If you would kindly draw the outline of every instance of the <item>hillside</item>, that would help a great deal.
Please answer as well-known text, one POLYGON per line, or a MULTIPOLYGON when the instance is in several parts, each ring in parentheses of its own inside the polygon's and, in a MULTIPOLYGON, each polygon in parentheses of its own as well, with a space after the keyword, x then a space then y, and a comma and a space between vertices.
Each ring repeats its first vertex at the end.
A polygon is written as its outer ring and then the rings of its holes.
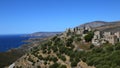
POLYGON ((57 34, 61 34, 63 32, 36 32, 31 34, 30 34, 27 36, 36 37, 46 37, 53 36, 57 34))
POLYGON ((105 31, 108 32, 114 32, 112 33, 119 31, 120 29, 120 21, 107 22, 103 21, 92 21, 94 22, 89 22, 79 26, 77 27, 81 28, 87 26, 89 26, 96 30, 102 31, 105 32, 105 31))
POLYGON ((25 42, 29 42, 29 44, 25 44, 20 46, 19 48, 15 48, 10 50, 6 52, 0 52, 0 62, 3 62, 1 63, 0 64, 0 68, 2 68, 9 65, 14 62, 21 57, 30 49, 38 44, 42 44, 40 43, 42 42, 47 38, 53 36, 57 34, 60 34, 60 32, 36 32, 38 33, 28 34, 30 35, 26 34, 21 36, 22 37, 27 36, 31 38, 28 40, 23 41, 25 42))
POLYGON ((80 28, 85 26, 89 26, 95 28, 96 27, 100 27, 101 26, 110 24, 110 23, 103 21, 92 21, 94 22, 89 22, 81 25, 77 27, 79 27, 80 28))
POLYGON ((109 22, 110 24, 105 25, 98 27, 96 27, 96 30, 105 31, 109 32, 109 31, 114 33, 115 32, 119 31, 120 29, 120 21, 115 21, 117 22, 109 22))
MULTIPOLYGON (((87 28, 87 30, 85 29, 79 29, 76 27, 72 29, 68 29, 68 30, 59 35, 54 36, 49 38, 45 41, 40 44, 37 44, 37 46, 33 48, 23 56, 15 62, 14 61, 15 66, 13 67, 18 68, 111 68, 120 68, 120 63, 119 65, 120 59, 119 61, 120 53, 120 43, 117 43, 113 45, 107 42, 99 46, 97 46, 92 44, 92 39, 94 36, 94 30, 108 30, 108 26, 109 28, 109 30, 112 31, 113 27, 112 25, 114 24, 114 30, 120 30, 115 27, 120 23, 118 22, 116 23, 111 23, 97 26, 97 28, 95 25, 93 30, 87 28)), ((97 23, 96 21, 95 24, 97 23)), ((99 22, 98 23, 99 25, 99 22)), ((89 24, 90 26, 90 23, 89 24)))

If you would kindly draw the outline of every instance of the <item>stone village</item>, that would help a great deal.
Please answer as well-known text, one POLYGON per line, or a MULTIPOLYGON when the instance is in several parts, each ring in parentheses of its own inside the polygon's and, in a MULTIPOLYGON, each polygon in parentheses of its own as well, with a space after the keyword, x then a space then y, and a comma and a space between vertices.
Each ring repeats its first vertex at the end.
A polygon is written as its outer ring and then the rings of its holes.
POLYGON ((108 32, 104 32, 92 29, 93 28, 89 26, 85 26, 81 28, 78 27, 74 28, 70 28, 65 31, 65 33, 63 33, 64 37, 67 36, 68 31, 69 32, 74 33, 82 36, 81 37, 81 38, 83 42, 85 41, 84 38, 87 34, 86 33, 86 32, 93 31, 94 31, 94 35, 91 42, 92 42, 93 45, 98 46, 99 46, 105 43, 109 43, 113 45, 119 42, 120 42, 120 32, 114 32, 116 33, 108 32))

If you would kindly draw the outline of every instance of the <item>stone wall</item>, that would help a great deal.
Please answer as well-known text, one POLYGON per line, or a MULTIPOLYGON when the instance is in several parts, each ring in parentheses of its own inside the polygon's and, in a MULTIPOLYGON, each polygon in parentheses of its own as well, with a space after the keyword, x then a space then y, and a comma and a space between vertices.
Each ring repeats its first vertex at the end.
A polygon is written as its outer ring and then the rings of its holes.
POLYGON ((94 34, 94 38, 92 39, 92 43, 95 45, 99 45, 107 42, 113 44, 113 45, 119 42, 120 42, 120 32, 113 33, 111 32, 105 32, 103 33, 99 31, 95 31, 94 34))

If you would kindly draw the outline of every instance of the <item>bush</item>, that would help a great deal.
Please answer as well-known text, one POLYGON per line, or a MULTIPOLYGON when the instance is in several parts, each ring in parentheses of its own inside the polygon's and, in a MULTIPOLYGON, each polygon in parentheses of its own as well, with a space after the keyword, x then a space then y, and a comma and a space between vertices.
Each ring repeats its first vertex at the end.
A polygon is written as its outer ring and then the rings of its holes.
POLYGON ((55 46, 52 46, 52 50, 55 52, 59 51, 57 50, 59 49, 55 46))
POLYGON ((43 59, 42 55, 40 55, 37 57, 41 60, 43 60, 43 59))
POLYGON ((73 67, 77 66, 77 62, 76 61, 72 61, 71 64, 72 68, 73 67))
POLYGON ((47 61, 45 61, 44 63, 46 66, 47 62, 47 61))
POLYGON ((67 66, 66 65, 62 65, 58 68, 67 68, 67 66))
POLYGON ((49 61, 57 62, 58 61, 57 57, 51 56, 49 57, 49 61))
POLYGON ((119 43, 115 45, 115 50, 120 50, 120 43, 119 43))
POLYGON ((48 52, 45 50, 42 51, 44 55, 46 53, 48 52))
POLYGON ((70 38, 66 40, 66 46, 68 46, 68 47, 72 45, 73 39, 74 38, 70 38))
POLYGON ((58 68, 60 65, 57 63, 55 63, 48 68, 58 68))
POLYGON ((86 42, 90 42, 92 39, 94 35, 94 33, 93 32, 89 32, 84 38, 86 42))
POLYGON ((59 55, 59 58, 64 61, 66 61, 66 57, 64 56, 59 55))
POLYGON ((62 46, 60 46, 59 49, 60 54, 61 54, 65 53, 66 49, 66 47, 62 46))
POLYGON ((34 63, 34 60, 33 59, 29 57, 28 60, 29 61, 34 63))

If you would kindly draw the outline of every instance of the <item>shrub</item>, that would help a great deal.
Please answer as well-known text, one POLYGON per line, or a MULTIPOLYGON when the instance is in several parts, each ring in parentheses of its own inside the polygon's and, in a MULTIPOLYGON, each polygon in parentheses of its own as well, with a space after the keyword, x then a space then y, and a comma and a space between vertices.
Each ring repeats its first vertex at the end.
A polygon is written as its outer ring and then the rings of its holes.
POLYGON ((62 65, 58 68, 67 68, 67 66, 66 65, 62 65))
POLYGON ((72 68, 73 67, 77 66, 77 62, 76 61, 72 61, 71 64, 72 68))
POLYGON ((58 61, 57 57, 51 56, 49 57, 49 61, 57 62, 58 61))
POLYGON ((42 55, 40 55, 37 57, 41 60, 43 60, 43 59, 42 55))
POLYGON ((115 50, 120 50, 120 43, 119 43, 115 45, 115 50))
POLYGON ((34 60, 33 59, 29 57, 28 60, 29 61, 34 63, 34 60))
POLYGON ((60 66, 58 63, 55 63, 48 68, 56 68, 60 66))
POLYGON ((47 62, 47 61, 45 61, 44 63, 46 66, 47 62))
POLYGON ((90 42, 92 39, 94 35, 94 33, 93 32, 89 32, 84 38, 86 42, 90 42))
POLYGON ((64 61, 66 61, 66 57, 64 56, 59 55, 59 58, 64 61))

